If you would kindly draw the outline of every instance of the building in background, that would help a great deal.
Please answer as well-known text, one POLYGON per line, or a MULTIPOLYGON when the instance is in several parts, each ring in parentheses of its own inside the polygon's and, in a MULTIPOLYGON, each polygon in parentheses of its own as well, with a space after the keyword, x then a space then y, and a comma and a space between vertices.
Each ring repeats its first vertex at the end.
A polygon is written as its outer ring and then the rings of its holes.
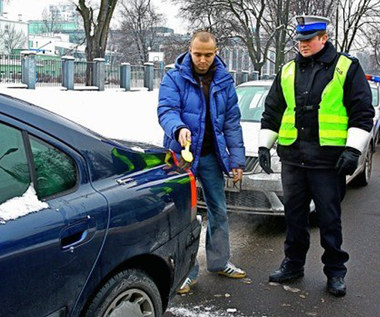
POLYGON ((275 61, 276 55, 275 51, 273 50, 269 50, 268 53, 268 57, 262 68, 261 77, 263 79, 274 79, 275 75, 276 75, 275 68, 275 63, 272 61, 275 61))
POLYGON ((74 4, 60 4, 58 5, 51 5, 43 11, 41 20, 29 20, 29 34, 32 36, 52 36, 52 34, 65 34, 69 36, 68 41, 74 43, 83 44, 84 39, 85 35, 81 20, 77 12, 74 4))
POLYGON ((11 54, 14 50, 19 49, 28 49, 28 23, 23 21, 22 22, 22 17, 20 14, 18 20, 9 19, 7 13, 2 12, 0 16, 0 54, 11 54))
POLYGON ((49 13, 51 17, 58 21, 77 22, 78 24, 79 20, 79 15, 77 14, 76 7, 73 3, 69 4, 49 5, 49 13))
POLYGON ((29 50, 32 50, 42 54, 60 56, 69 55, 74 57, 78 60, 86 60, 85 51, 85 45, 81 44, 74 43, 70 41, 70 35, 63 33, 52 33, 54 34, 30 35, 29 38, 29 50))
POLYGON ((75 43, 83 43, 85 35, 82 25, 78 22, 70 21, 63 21, 41 20, 29 20, 29 34, 33 36, 37 35, 41 36, 45 35, 49 35, 58 33, 63 34, 67 34, 69 37, 69 41, 75 43))
MULTIPOLYGON (((236 43, 231 42, 221 48, 219 54, 224 61, 229 72, 233 72, 240 73, 245 71, 251 74, 255 71, 254 67, 249 56, 248 50, 244 45, 236 43)), ((268 58, 263 66, 261 70, 261 78, 271 78, 275 76, 275 67, 273 61, 275 57, 275 52, 271 50, 268 53, 268 58)))

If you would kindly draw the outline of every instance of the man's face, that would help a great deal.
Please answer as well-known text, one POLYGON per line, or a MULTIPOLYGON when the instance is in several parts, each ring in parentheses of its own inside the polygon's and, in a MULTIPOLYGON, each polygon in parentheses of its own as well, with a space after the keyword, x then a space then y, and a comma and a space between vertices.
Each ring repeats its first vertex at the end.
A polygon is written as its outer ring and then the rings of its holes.
POLYGON ((302 40, 298 42, 299 50, 300 52, 303 57, 309 57, 317 53, 321 50, 322 50, 326 42, 328 37, 325 33, 322 37, 318 36, 318 35, 310 39, 306 40, 302 40))
POLYGON ((203 42, 196 38, 195 38, 189 48, 189 52, 190 52, 195 71, 200 74, 204 74, 208 71, 212 64, 214 60, 217 50, 216 46, 213 40, 210 39, 208 42, 203 42))

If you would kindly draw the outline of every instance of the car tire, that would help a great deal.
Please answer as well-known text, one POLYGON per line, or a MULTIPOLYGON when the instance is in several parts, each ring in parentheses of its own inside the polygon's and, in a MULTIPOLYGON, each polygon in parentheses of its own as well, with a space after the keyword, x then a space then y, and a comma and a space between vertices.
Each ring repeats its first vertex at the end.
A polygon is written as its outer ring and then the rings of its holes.
POLYGON ((353 179, 352 183, 357 186, 364 186, 368 185, 370 179, 372 168, 372 164, 373 152, 371 148, 369 148, 367 152, 364 164, 364 169, 353 179))
POLYGON ((146 316, 147 312, 152 317, 162 317, 162 302, 159 290, 151 278, 145 273, 138 269, 128 269, 117 274, 108 280, 104 286, 100 289, 92 301, 87 310, 85 316, 90 317, 109 317, 113 316, 138 317, 146 316))

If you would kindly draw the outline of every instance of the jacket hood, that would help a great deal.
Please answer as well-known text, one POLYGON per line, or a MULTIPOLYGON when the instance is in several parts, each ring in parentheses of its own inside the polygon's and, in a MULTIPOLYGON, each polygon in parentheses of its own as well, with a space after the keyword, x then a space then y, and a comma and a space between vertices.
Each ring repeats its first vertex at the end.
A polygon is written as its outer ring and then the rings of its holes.
MULTIPOLYGON (((183 77, 187 78, 195 83, 196 81, 193 75, 193 66, 190 53, 186 52, 178 56, 175 63, 175 68, 180 72, 183 77)), ((222 59, 216 54, 213 64, 216 68, 213 80, 217 83, 229 79, 233 80, 231 76, 226 69, 226 65, 222 59)))

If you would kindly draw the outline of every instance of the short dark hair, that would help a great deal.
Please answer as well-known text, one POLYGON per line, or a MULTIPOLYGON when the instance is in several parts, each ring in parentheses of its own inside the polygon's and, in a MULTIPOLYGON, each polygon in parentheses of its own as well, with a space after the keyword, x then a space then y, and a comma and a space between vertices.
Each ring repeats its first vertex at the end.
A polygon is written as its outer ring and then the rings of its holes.
POLYGON ((196 38, 200 40, 202 42, 208 42, 211 40, 215 43, 215 47, 216 46, 217 41, 215 37, 212 33, 209 32, 204 30, 199 30, 201 31, 196 31, 192 36, 190 42, 190 46, 191 46, 193 42, 196 38))
POLYGON ((326 30, 322 30, 324 31, 319 31, 318 30, 317 35, 319 38, 326 34, 327 34, 326 30))

